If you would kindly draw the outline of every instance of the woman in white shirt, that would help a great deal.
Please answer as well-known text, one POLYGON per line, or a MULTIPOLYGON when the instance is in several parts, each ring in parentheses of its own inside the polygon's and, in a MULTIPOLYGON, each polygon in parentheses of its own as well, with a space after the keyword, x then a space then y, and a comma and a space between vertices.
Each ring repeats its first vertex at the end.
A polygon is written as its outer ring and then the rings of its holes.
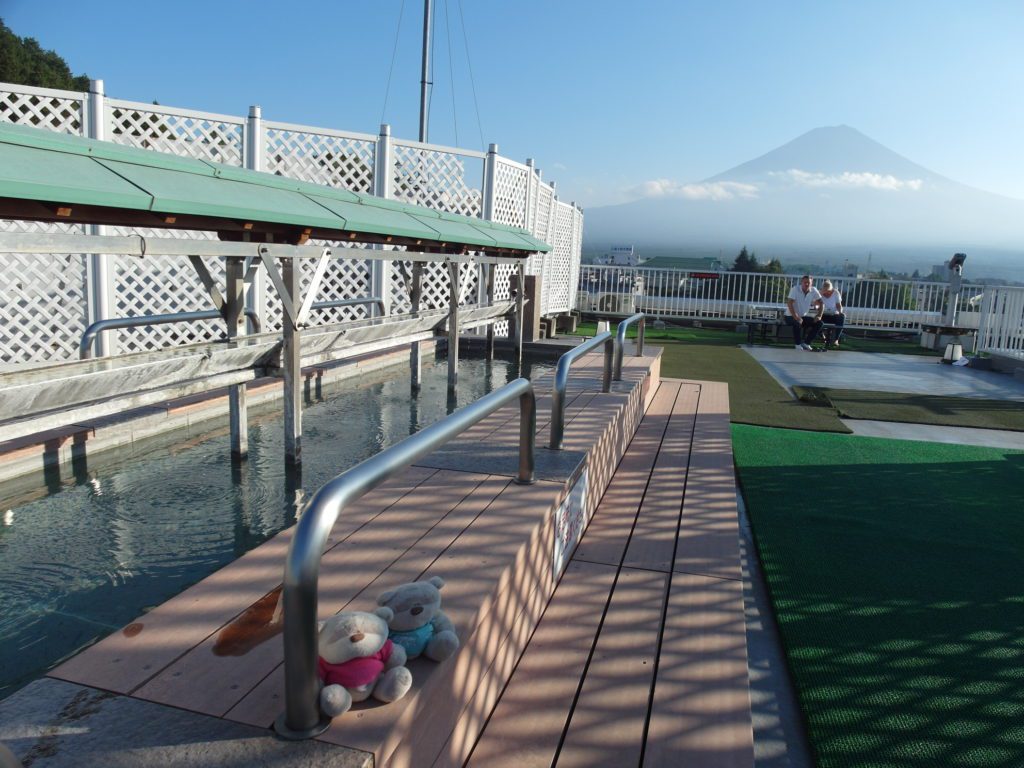
POLYGON ((842 336, 845 317, 843 310, 842 297, 839 291, 833 288, 832 283, 828 280, 824 280, 820 294, 820 299, 823 309, 822 323, 826 326, 823 331, 826 346, 838 347, 842 336), (826 327, 830 325, 837 326, 835 328, 826 327))

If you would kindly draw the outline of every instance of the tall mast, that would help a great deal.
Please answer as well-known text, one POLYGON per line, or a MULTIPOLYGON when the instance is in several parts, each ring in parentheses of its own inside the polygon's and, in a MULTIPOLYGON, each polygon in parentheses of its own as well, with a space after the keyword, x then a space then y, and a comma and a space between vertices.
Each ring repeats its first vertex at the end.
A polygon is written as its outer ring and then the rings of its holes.
POLYGON ((431 84, 429 79, 430 55, 431 16, 432 12, 431 0, 424 0, 424 16, 422 62, 421 93, 419 142, 427 142, 428 136, 428 91, 431 84))

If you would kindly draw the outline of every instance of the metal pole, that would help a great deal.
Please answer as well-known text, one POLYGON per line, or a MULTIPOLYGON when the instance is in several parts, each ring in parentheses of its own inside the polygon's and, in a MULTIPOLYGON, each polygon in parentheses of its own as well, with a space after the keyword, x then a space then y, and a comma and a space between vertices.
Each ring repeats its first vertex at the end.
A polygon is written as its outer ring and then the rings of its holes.
MULTIPOLYGON (((252 105, 249 109, 248 119, 246 125, 245 167, 251 170, 260 171, 264 170, 264 155, 265 135, 260 106, 252 105)), ((255 270, 246 293, 246 306, 255 316, 255 321, 251 316, 247 333, 258 333, 260 327, 266 325, 266 285, 263 270, 255 270)), ((247 269, 256 257, 248 257, 245 262, 247 269)))
MULTIPOLYGON (((111 270, 111 261, 113 257, 107 254, 94 254, 87 258, 87 278, 88 282, 87 305, 87 316, 88 324, 107 319, 112 317, 113 283, 113 274, 111 270)), ((104 82, 100 79, 90 81, 88 99, 88 118, 86 134, 90 139, 105 140, 106 124, 104 82)), ((116 344, 112 343, 108 334, 104 333, 99 336, 97 347, 98 356, 104 357, 117 353, 116 344)), ((86 233, 95 237, 107 234, 105 225, 86 225, 86 233)))
MULTIPOLYGON (((245 325, 246 315, 244 310, 245 294, 244 276, 246 268, 246 259, 238 257, 228 257, 226 261, 226 296, 225 317, 228 343, 245 334, 245 325)), ((245 459, 248 451, 247 434, 247 412, 246 385, 242 383, 229 386, 229 414, 232 456, 245 459)))
MULTIPOLYGON (((301 331, 286 313, 283 324, 282 365, 284 380, 284 426, 285 460, 286 464, 297 465, 301 463, 301 442, 302 398, 301 375, 301 331)), ((285 258, 280 260, 282 281, 294 305, 299 306, 299 268, 302 262, 295 259, 285 258)))
MULTIPOLYGON (((494 299, 494 289, 496 265, 492 264, 485 265, 486 273, 486 300, 489 305, 493 305, 494 299)), ((487 360, 494 360, 495 341, 494 322, 489 322, 486 328, 486 347, 485 354, 487 360)))
MULTIPOLYGON (((420 342, 412 342, 410 349, 410 367, 411 387, 414 392, 420 388, 422 377, 422 363, 420 342)), ((420 306, 423 266, 421 262, 414 262, 412 268, 412 287, 410 299, 411 303, 411 313, 415 315, 419 312, 420 306)))
POLYGON ((615 341, 610 332, 604 331, 586 342, 568 351, 560 357, 556 367, 552 392, 551 425, 549 447, 553 450, 562 450, 564 431, 565 397, 569 374, 573 361, 600 345, 604 345, 604 364, 602 384, 602 392, 609 392, 610 388, 615 341))
POLYGON ((521 260, 516 266, 517 285, 516 306, 516 331, 514 340, 517 366, 521 366, 522 358, 522 344, 524 317, 524 296, 525 290, 524 269, 524 265, 521 260))
POLYGON ((432 13, 430 0, 425 0, 424 5, 423 46, 422 51, 420 121, 419 142, 428 142, 428 112, 429 88, 432 84, 429 79, 430 55, 431 17, 432 13))
MULTIPOLYGON (((393 168, 393 154, 390 125, 381 123, 378 139, 376 143, 374 161, 373 194, 383 199, 392 198, 393 168)), ((391 262, 371 261, 369 265, 373 295, 381 297, 382 301, 380 309, 381 316, 390 314, 391 298, 391 262)))
POLYGON ((459 327, 458 309, 460 286, 460 265, 455 262, 449 262, 448 266, 450 281, 450 296, 449 301, 450 307, 448 325, 448 390, 456 390, 458 377, 459 327))
POLYGON ((531 381, 519 378, 368 459, 331 480, 316 492, 300 515, 286 559, 283 582, 285 710, 275 721, 274 728, 281 737, 295 740, 312 738, 327 729, 331 720, 321 717, 318 705, 317 667, 317 640, 318 582, 322 553, 333 524, 351 503, 415 461, 463 432, 516 398, 520 398, 521 434, 518 483, 529 484, 533 482, 536 407, 531 381))
POLYGON ((622 377, 622 369, 625 343, 628 326, 636 322, 638 330, 637 349, 636 355, 641 356, 643 352, 645 321, 645 314, 637 313, 621 321, 618 325, 616 335, 613 380, 620 381, 622 377))

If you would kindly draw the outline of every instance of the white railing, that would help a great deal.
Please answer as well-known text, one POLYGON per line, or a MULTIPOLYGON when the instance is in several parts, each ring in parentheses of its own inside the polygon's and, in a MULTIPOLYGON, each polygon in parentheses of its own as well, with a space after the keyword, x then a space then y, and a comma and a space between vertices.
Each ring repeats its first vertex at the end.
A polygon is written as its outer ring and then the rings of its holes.
MULTIPOLYGON (((67 92, 0 83, 0 121, 27 125, 180 155, 204 159, 409 202, 525 228, 552 246, 551 253, 529 259, 526 272, 542 278, 541 314, 552 315, 572 310, 580 259, 582 210, 557 200, 553 184, 543 182, 540 171, 497 155, 497 145, 483 152, 392 138, 386 125, 377 135, 266 121, 256 106, 244 117, 106 98, 101 81, 94 81, 91 93, 67 92)), ((179 265, 156 259, 142 261, 117 256, 92 257, 70 254, 59 259, 15 254, 5 260, 6 283, 0 287, 0 364, 75 359, 78 341, 88 324, 113 317, 201 310, 209 306, 209 298, 196 276, 179 265)), ((388 312, 398 313, 410 310, 403 272, 395 263, 350 261, 334 263, 325 277, 320 299, 330 301, 369 295, 382 296, 388 312)), ((157 327, 146 329, 119 343, 121 352, 141 351, 218 337, 219 324, 206 321, 188 329, 157 327)), ((282 312, 274 293, 257 282, 247 302, 268 331, 280 327, 282 312)), ((447 306, 447 273, 429 268, 423 275, 421 308, 447 306)), ((90 226, 89 232, 211 238, 211 233, 90 226)), ((0 231, 82 232, 85 228, 0 220, 0 231)), ((326 324, 365 316, 369 308, 348 306, 325 311, 316 321, 326 324)), ((508 299, 513 266, 496 267, 495 299, 508 299)), ((483 287, 475 272, 462 292, 466 303, 477 302, 483 287)))
POLYGON ((979 346, 982 351, 1001 354, 1024 359, 1024 288, 1000 286, 1001 287, 988 287, 984 293, 983 306, 981 313, 979 335, 979 346))
MULTIPOLYGON (((783 311, 790 288, 799 282, 800 275, 726 272, 697 272, 674 269, 581 265, 576 304, 581 311, 625 317, 640 312, 654 318, 712 319, 735 322, 760 318, 783 311)), ((827 277, 843 296, 847 328, 919 331, 922 325, 943 325, 949 294, 949 284, 929 281, 856 278, 823 275, 815 276, 818 286, 827 277)), ((983 296, 991 289, 984 286, 963 284, 959 295, 956 325, 962 328, 978 328, 983 296)))

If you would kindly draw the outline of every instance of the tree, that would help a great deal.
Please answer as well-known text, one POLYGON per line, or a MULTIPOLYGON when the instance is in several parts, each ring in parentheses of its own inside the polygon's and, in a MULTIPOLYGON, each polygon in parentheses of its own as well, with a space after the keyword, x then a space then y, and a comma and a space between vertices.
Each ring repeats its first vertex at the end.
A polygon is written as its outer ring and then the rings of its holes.
POLYGON ((89 77, 85 75, 74 76, 65 60, 53 51, 45 51, 34 38, 22 38, 13 33, 0 18, 0 82, 56 89, 79 91, 87 91, 89 86, 89 77))
POLYGON ((745 245, 744 245, 735 260, 733 266, 730 271, 737 272, 757 272, 761 270, 756 257, 753 253, 748 251, 745 245))

